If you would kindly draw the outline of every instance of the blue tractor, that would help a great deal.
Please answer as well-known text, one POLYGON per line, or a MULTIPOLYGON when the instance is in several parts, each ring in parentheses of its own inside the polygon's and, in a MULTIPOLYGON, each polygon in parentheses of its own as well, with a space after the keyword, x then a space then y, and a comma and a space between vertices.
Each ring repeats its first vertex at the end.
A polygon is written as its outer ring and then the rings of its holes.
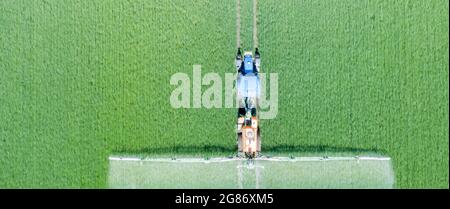
POLYGON ((237 138, 238 152, 240 156, 252 158, 257 157, 261 150, 261 139, 259 125, 259 119, 258 115, 260 92, 260 80, 259 76, 260 68, 260 54, 257 47, 253 56, 252 52, 245 52, 243 57, 239 47, 236 57, 236 65, 237 75, 236 86, 237 100, 239 105, 237 119, 237 138))

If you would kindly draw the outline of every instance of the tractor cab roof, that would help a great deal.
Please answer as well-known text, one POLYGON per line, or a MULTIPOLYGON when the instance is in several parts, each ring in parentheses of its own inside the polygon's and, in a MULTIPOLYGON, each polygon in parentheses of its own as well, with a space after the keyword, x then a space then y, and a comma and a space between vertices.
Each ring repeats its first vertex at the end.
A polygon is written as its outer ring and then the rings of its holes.
POLYGON ((252 55, 250 54, 245 53, 244 58, 244 72, 245 74, 250 73, 252 73, 254 69, 254 65, 252 55))

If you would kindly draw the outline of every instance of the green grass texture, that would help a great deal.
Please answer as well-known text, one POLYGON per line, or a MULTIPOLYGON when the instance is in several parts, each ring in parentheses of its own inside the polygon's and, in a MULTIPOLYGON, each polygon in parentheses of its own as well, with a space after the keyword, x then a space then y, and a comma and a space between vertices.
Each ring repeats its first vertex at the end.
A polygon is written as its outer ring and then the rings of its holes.
MULTIPOLYGON (((214 72, 221 74, 234 72, 234 58, 236 50, 235 1, 203 0, 190 1, 182 0, 85 1, 77 0, 1 0, 0 5, 0 188, 108 188, 108 156, 114 153, 191 153, 208 155, 212 153, 234 153, 236 109, 175 109, 170 106, 170 96, 175 87, 170 85, 169 80, 174 73, 183 72, 192 76, 192 65, 201 64, 203 73, 214 72)), ((379 152, 392 158, 396 188, 448 188, 449 170, 448 90, 449 64, 449 5, 447 0, 418 1, 414 0, 264 0, 259 2, 259 44, 262 57, 261 70, 267 73, 279 73, 279 109, 276 119, 262 121, 263 151, 304 152, 379 152)), ((251 48, 251 3, 242 0, 242 43, 251 48)))

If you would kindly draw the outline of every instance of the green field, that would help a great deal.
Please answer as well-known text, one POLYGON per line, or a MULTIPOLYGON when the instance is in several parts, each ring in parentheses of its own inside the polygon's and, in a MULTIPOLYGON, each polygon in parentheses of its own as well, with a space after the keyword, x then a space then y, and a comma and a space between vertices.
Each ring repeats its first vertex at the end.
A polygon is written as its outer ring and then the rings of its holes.
MULTIPOLYGON (((234 71, 235 37, 235 1, 203 0, 190 1, 182 0, 83 1, 79 0, 0 0, 0 188, 107 188, 108 170, 108 157, 113 153, 195 153, 199 155, 208 155, 216 153, 233 153, 235 141, 235 109, 171 109, 169 98, 174 86, 170 86, 169 79, 176 72, 192 74, 193 64, 201 64, 203 73, 212 72, 225 73, 234 71)), ((449 178, 448 81, 449 73, 449 5, 447 0, 418 1, 414 0, 260 0, 259 5, 259 41, 262 57, 262 70, 279 74, 279 107, 277 119, 262 121, 263 150, 274 152, 379 152, 392 157, 397 188, 449 188, 449 178)), ((247 48, 251 45, 251 1, 241 0, 243 16, 242 40, 247 48)))

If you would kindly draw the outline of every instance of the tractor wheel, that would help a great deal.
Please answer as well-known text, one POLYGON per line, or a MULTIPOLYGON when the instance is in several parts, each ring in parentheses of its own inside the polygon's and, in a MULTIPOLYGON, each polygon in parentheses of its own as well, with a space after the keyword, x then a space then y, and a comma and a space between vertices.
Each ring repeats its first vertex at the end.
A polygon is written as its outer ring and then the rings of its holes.
POLYGON ((257 151, 258 153, 261 152, 261 139, 260 130, 258 126, 257 133, 257 151))
POLYGON ((242 133, 243 132, 237 134, 237 140, 238 152, 242 152, 243 150, 243 144, 242 137, 242 133))

